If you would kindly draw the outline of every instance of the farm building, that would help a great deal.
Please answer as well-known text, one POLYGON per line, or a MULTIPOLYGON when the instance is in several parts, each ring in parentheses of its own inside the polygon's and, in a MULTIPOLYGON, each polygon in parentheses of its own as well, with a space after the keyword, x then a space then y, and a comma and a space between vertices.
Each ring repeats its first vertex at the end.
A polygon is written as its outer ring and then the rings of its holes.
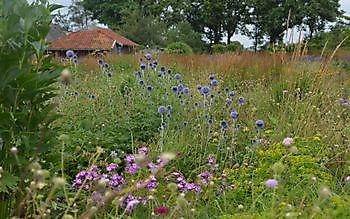
POLYGON ((94 26, 87 29, 83 29, 58 38, 49 43, 48 52, 57 56, 61 57, 65 56, 66 50, 73 50, 77 55, 81 57, 89 54, 93 52, 103 52, 124 53, 130 53, 134 51, 138 45, 134 42, 109 29, 105 28, 99 27, 94 26))

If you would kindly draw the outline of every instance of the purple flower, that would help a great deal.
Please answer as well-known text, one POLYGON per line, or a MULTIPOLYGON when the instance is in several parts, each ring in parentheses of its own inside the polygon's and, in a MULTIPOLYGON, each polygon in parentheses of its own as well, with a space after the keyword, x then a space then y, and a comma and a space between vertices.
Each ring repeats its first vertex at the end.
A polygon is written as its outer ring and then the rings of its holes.
POLYGON ((138 203, 139 205, 140 201, 136 199, 135 199, 133 200, 132 200, 128 202, 127 201, 126 211, 130 213, 137 205, 138 203))
POLYGON ((106 171, 110 172, 116 169, 117 167, 117 165, 113 163, 111 163, 106 166, 106 171))
MULTIPOLYGON (((235 92, 234 91, 230 91, 229 94, 229 96, 233 97, 235 94, 235 92)), ((244 97, 243 100, 244 102, 244 97)))
POLYGON ((293 138, 287 137, 285 139, 284 137, 282 144, 283 142, 283 145, 287 147, 291 145, 293 142, 293 138))
POLYGON ((151 85, 147 85, 146 87, 147 91, 152 91, 153 87, 151 85))
POLYGON ((152 59, 152 55, 150 53, 147 53, 147 55, 146 53, 144 57, 146 58, 146 60, 150 61, 152 59))
POLYGON ((257 120, 256 123, 256 127, 259 128, 259 129, 264 127, 264 121, 262 120, 257 120))
POLYGON ((339 98, 338 101, 340 103, 345 103, 346 102, 344 98, 339 98))
POLYGON ((66 51, 66 55, 68 58, 72 58, 74 55, 74 51, 70 50, 68 50, 66 51))
POLYGON ((167 111, 167 108, 164 106, 160 106, 158 109, 158 113, 163 114, 167 111))
POLYGON ((214 74, 210 74, 209 76, 209 80, 212 80, 210 81, 214 80, 215 77, 214 74))
POLYGON ((144 69, 145 71, 146 65, 142 63, 141 65, 140 63, 140 67, 143 71, 144 69))
POLYGON ((198 175, 198 176, 201 180, 202 184, 207 184, 209 180, 212 176, 213 175, 208 172, 203 172, 198 175))
POLYGON ((200 85, 195 86, 197 87, 197 90, 201 90, 202 88, 202 86, 200 85))
POLYGON ((188 87, 184 87, 186 88, 183 88, 183 92, 186 94, 188 94, 190 90, 188 87))
POLYGON ((276 188, 274 187, 278 186, 278 181, 276 179, 270 178, 272 179, 267 179, 269 180, 265 181, 265 185, 269 188, 276 188))
POLYGON ((205 86, 201 87, 201 92, 206 95, 207 94, 209 93, 210 89, 208 86, 205 86))
POLYGON ((148 151, 148 148, 146 147, 142 147, 138 149, 138 153, 141 154, 146 155, 148 151))
POLYGON ((156 214, 165 216, 166 215, 169 213, 169 208, 161 206, 160 207, 156 207, 154 210, 155 215, 156 214))
POLYGON ((230 114, 231 118, 233 119, 237 119, 239 115, 237 111, 232 111, 230 114))
POLYGON ((243 96, 241 96, 238 98, 238 102, 240 105, 244 104, 245 100, 243 96))
POLYGON ((174 78, 178 80, 181 79, 181 74, 178 73, 174 75, 174 78))
POLYGON ((161 66, 160 70, 161 72, 165 72, 166 70, 167 69, 163 66, 161 66))
POLYGON ((228 125, 226 121, 224 120, 223 119, 220 123, 220 125, 223 129, 227 129, 228 127, 228 125))
POLYGON ((214 79, 213 79, 210 84, 212 86, 217 86, 218 85, 218 81, 214 79))
POLYGON ((207 162, 211 164, 215 163, 215 160, 214 159, 210 154, 207 159, 209 161, 207 162))

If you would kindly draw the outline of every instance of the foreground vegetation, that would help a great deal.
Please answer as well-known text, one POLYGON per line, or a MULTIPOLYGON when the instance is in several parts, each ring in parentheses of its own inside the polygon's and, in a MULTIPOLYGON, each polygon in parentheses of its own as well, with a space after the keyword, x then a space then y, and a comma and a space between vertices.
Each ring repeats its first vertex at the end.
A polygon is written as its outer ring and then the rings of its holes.
POLYGON ((20 13, 29 9, 25 1, 9 2, 2 6, 8 9, 1 18, 1 35, 4 40, 1 46, 1 64, 0 103, 0 219, 12 216, 23 218, 148 218, 156 217, 182 218, 349 218, 350 189, 349 142, 350 130, 349 111, 350 93, 349 64, 345 56, 330 60, 333 55, 324 53, 322 57, 280 53, 226 53, 218 55, 181 55, 155 54, 150 51, 134 55, 89 57, 79 58, 72 51, 68 51, 64 60, 56 65, 45 53, 43 37, 47 34, 50 10, 40 4, 31 6, 31 13, 20 13), (34 21, 15 28, 6 28, 20 23, 22 17, 31 16, 34 21))

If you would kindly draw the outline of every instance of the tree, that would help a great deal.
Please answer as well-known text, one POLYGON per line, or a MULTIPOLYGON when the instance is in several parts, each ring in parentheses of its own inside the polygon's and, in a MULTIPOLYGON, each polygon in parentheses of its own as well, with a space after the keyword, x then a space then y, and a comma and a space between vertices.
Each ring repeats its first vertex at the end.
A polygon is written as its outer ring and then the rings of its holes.
POLYGON ((224 0, 223 3, 224 8, 223 15, 223 31, 226 33, 227 37, 227 44, 230 44, 232 36, 238 31, 239 26, 244 26, 244 22, 245 18, 248 14, 248 5, 246 1, 242 0, 224 0))
POLYGON ((55 14, 52 16, 54 17, 52 22, 55 24, 59 25, 60 27, 66 31, 69 31, 70 29, 70 21, 68 16, 68 12, 67 14, 62 14, 60 10, 55 14))
POLYGON ((68 9, 69 20, 70 24, 70 28, 74 30, 81 29, 88 27, 92 22, 92 13, 86 9, 84 8, 82 0, 73 0, 72 4, 68 9))
POLYGON ((341 15, 342 13, 339 9, 340 5, 338 0, 304 0, 305 15, 304 19, 304 23, 307 27, 309 31, 309 37, 311 40, 315 33, 319 32, 324 30, 326 26, 326 23, 331 22, 335 22, 337 17, 341 15))

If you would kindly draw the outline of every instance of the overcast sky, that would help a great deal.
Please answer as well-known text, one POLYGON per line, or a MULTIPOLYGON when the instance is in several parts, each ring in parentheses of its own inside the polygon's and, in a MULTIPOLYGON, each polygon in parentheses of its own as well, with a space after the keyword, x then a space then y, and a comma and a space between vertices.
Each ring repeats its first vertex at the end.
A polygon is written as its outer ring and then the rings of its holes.
MULTIPOLYGON (((247 47, 252 45, 252 43, 250 39, 244 36, 240 35, 236 35, 231 39, 239 41, 245 45, 247 47)), ((340 0, 341 8, 341 10, 344 10, 347 15, 350 15, 350 0, 340 0)), ((68 6, 71 4, 72 0, 49 0, 49 2, 57 4, 62 4, 60 5, 68 6)), ((28 0, 30 2, 34 0, 28 0)))

